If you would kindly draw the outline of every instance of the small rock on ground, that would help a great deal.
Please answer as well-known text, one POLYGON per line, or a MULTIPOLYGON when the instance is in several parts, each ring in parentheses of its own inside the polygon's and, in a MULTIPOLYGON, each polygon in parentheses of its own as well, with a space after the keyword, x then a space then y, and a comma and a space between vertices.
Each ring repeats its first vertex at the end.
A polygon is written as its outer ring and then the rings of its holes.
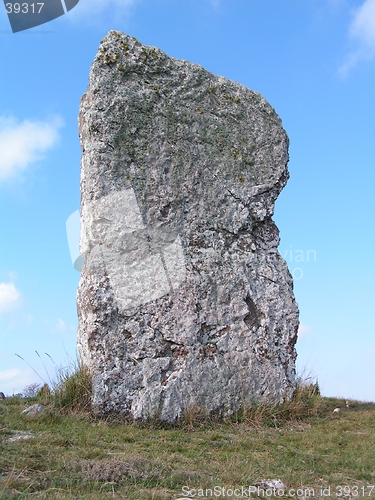
POLYGON ((21 412, 21 415, 32 416, 41 414, 45 412, 45 408, 43 405, 37 404, 35 404, 27 408, 21 412))
POLYGON ((262 482, 257 485, 258 486, 265 489, 269 488, 279 490, 284 490, 287 488, 286 486, 281 479, 273 479, 271 480, 269 479, 261 481, 262 482))
POLYGON ((11 431, 7 431, 12 435, 6 439, 9 442, 17 442, 25 440, 33 439, 35 436, 34 434, 28 431, 9 430, 11 431))

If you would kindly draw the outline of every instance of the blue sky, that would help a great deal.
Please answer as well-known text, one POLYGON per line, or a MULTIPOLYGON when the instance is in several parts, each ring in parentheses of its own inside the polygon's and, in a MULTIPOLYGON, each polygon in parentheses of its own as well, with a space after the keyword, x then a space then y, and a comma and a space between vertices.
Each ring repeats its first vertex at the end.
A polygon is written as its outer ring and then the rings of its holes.
POLYGON ((375 192, 375 0, 82 0, 68 14, 43 25, 13 35, 4 9, 0 9, 0 390, 8 394, 21 391, 29 384, 40 381, 29 365, 14 355, 21 355, 47 383, 54 376, 55 368, 46 353, 50 355, 58 367, 66 366, 76 355, 77 316, 75 298, 79 276, 70 259, 65 228, 66 218, 79 207, 79 167, 81 155, 77 127, 79 101, 87 86, 89 70, 101 40, 111 28, 125 32, 146 44, 159 47, 169 55, 200 64, 210 71, 237 81, 262 94, 278 112, 290 139, 290 180, 276 203, 274 218, 280 230, 281 239, 280 250, 295 278, 295 293, 300 309, 300 337, 297 345, 298 369, 317 376, 323 395, 375 401, 375 293, 374 236, 375 192))

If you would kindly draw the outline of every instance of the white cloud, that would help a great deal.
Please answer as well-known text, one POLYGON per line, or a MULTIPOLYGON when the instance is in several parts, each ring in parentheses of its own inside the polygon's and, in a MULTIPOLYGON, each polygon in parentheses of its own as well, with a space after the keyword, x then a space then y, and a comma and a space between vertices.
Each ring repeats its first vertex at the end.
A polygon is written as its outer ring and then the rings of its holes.
POLYGON ((339 68, 339 73, 345 76, 352 67, 362 60, 372 60, 375 56, 375 0, 366 0, 354 13, 352 22, 351 22, 349 30, 349 37, 353 40, 355 48, 348 54, 346 62, 339 68))
POLYGON ((40 383, 41 382, 36 375, 31 369, 26 369, 22 370, 18 368, 9 369, 0 371, 0 391, 4 392, 8 396, 17 393, 22 393, 25 387, 29 386, 31 384, 36 382, 40 383))
POLYGON ((311 327, 307 325, 300 323, 298 333, 298 339, 304 339, 310 336, 311 334, 311 327))
POLYGON ((62 125, 62 120, 58 117, 48 121, 38 121, 26 120, 19 122, 14 118, 0 117, 0 181, 14 176, 25 170, 30 164, 42 158, 44 153, 53 146, 55 145, 59 138, 58 130, 62 125))
POLYGON ((75 21, 83 21, 92 22, 96 20, 100 21, 104 20, 100 17, 106 11, 118 20, 122 17, 128 15, 129 9, 139 2, 139 0, 81 0, 67 15, 68 19, 75 21))
POLYGON ((14 307, 19 301, 21 297, 14 284, 12 283, 0 283, 0 313, 4 312, 14 307))
POLYGON ((375 52, 375 0, 366 0, 362 6, 357 10, 355 17, 350 28, 350 35, 360 40, 362 45, 372 52, 373 55, 375 52))

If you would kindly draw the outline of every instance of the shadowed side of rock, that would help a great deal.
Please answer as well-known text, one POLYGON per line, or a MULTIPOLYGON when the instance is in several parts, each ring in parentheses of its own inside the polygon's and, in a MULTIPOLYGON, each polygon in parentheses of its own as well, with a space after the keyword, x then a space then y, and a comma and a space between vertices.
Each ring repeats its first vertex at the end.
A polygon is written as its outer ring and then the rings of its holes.
POLYGON ((88 90, 81 100, 79 127, 82 150, 81 175, 81 253, 84 259, 77 299, 79 320, 78 345, 81 359, 93 372, 93 406, 98 413, 119 412, 141 420, 152 416, 172 422, 194 407, 226 416, 246 405, 261 401, 282 401, 291 397, 295 386, 295 345, 298 326, 298 308, 294 299, 292 278, 285 262, 278 252, 279 234, 272 218, 275 200, 288 180, 288 139, 277 114, 261 95, 225 78, 213 75, 197 65, 171 58, 158 49, 143 45, 133 38, 112 30, 102 41, 91 69, 88 90))

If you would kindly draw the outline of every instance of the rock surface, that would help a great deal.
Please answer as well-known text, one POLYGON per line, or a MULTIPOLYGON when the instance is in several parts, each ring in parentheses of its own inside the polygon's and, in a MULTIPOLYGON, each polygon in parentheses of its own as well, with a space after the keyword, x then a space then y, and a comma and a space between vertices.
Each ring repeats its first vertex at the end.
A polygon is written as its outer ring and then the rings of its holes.
POLYGON ((9 442, 18 442, 35 438, 35 434, 31 431, 26 431, 10 430, 5 433, 12 435, 6 439, 9 442))
POLYGON ((280 402, 291 397, 295 387, 295 345, 298 326, 298 308, 294 299, 292 278, 285 262, 278 252, 279 234, 272 218, 275 200, 288 180, 288 138, 275 111, 261 95, 239 84, 208 72, 198 65, 169 57, 159 49, 143 45, 133 38, 112 30, 102 41, 91 69, 88 90, 81 100, 79 126, 82 151, 81 174, 81 229, 80 250, 84 260, 77 298, 79 320, 78 345, 82 361, 91 368, 93 375, 93 407, 98 413, 119 412, 141 420, 152 416, 171 422, 195 408, 225 416, 256 401, 280 402))
POLYGON ((31 417, 45 413, 45 408, 43 405, 39 404, 35 404, 33 405, 32 405, 21 412, 21 415, 24 415, 28 417, 31 417))

